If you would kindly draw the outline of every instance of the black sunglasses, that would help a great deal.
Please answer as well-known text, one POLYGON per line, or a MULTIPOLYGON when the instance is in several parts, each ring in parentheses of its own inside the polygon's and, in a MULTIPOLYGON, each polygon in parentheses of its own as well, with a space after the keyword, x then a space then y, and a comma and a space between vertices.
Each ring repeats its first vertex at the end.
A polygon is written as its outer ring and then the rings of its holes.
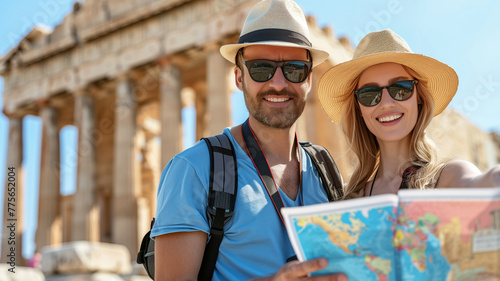
POLYGON ((413 94, 414 84, 418 84, 418 80, 405 80, 396 82, 387 86, 382 87, 370 86, 361 88, 354 91, 355 94, 359 102, 363 105, 368 107, 376 105, 380 103, 382 97, 382 93, 383 89, 387 89, 389 94, 394 100, 399 101, 404 101, 410 98, 413 94))
POLYGON ((285 78, 289 81, 293 83, 300 83, 306 80, 311 70, 312 62, 308 61, 276 61, 260 59, 254 60, 245 61, 241 55, 242 61, 249 71, 250 77, 256 82, 265 82, 270 80, 274 75, 276 71, 277 67, 281 67, 282 72, 285 78))

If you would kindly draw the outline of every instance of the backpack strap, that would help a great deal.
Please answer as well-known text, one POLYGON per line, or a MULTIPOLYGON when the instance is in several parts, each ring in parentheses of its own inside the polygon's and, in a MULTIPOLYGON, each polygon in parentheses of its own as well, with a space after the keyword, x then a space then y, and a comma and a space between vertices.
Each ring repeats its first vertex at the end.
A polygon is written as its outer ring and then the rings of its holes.
POLYGON ((323 183, 323 186, 327 194, 329 201, 335 201, 340 200, 343 196, 343 182, 342 177, 335 162, 331 156, 327 149, 322 146, 318 145, 314 145, 309 142, 300 141, 300 144, 305 151, 307 152, 316 168, 321 179, 323 183))
POLYGON ((237 169, 235 152, 232 143, 226 135, 221 134, 203 139, 206 143, 210 153, 210 175, 208 199, 207 214, 211 224, 209 239, 206 246, 198 278, 198 280, 211 280, 213 275, 220 247, 224 233, 224 223, 229 220, 233 213, 236 197, 238 184, 237 181, 237 169))

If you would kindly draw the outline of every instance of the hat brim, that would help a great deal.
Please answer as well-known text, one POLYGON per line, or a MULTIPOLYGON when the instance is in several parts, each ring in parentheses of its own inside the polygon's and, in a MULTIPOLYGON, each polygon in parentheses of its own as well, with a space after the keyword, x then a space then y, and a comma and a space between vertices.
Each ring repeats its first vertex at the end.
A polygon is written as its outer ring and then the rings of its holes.
POLYGON ((390 62, 400 64, 409 67, 423 77, 427 82, 427 87, 434 100, 434 116, 440 114, 447 106, 457 91, 459 81, 456 72, 449 66, 435 59, 424 55, 412 53, 383 52, 355 59, 342 63, 331 68, 323 74, 318 83, 317 92, 320 103, 327 114, 334 122, 340 123, 342 114, 342 108, 348 96, 355 94, 348 92, 357 76, 358 76, 368 67, 382 63, 390 62))
POLYGON ((310 47, 298 45, 297 44, 279 41, 265 41, 261 42, 255 43, 231 44, 225 45, 220 48, 220 52, 223 57, 234 64, 235 64, 235 58, 237 53, 239 49, 249 46, 262 45, 268 46, 289 47, 305 49, 310 51, 312 57, 313 63, 313 67, 314 67, 322 63, 329 57, 329 53, 325 51, 310 47))

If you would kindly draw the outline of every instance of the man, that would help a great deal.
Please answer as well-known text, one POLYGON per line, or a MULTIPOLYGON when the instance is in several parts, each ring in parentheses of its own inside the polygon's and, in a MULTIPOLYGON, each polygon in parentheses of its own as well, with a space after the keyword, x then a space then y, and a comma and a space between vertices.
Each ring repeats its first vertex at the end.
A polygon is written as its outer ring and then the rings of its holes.
MULTIPOLYGON (((328 53, 311 47, 306 20, 299 6, 291 0, 265 0, 255 5, 245 21, 238 44, 226 45, 221 48, 221 54, 235 65, 235 78, 237 87, 244 92, 245 102, 249 112, 248 124, 260 145, 270 169, 284 206, 296 206, 327 202, 327 197, 312 162, 296 141, 296 120, 303 112, 307 95, 311 87, 311 68, 321 63, 328 57, 328 53)), ((242 125, 223 130, 229 136, 236 154, 238 178, 238 193, 232 218, 226 223, 213 280, 246 280, 257 277, 270 276, 259 280, 293 280, 306 277, 310 273, 326 266, 326 258, 302 262, 295 261, 287 263, 287 259, 294 256, 285 228, 248 153, 242 133, 242 125)), ((198 142, 195 146, 175 156, 163 171, 158 192, 158 203, 156 220, 151 236, 155 237, 155 280, 196 280, 203 256, 210 227, 206 212, 210 165, 209 153, 204 142, 198 142)), ((335 275, 313 277, 309 280, 344 280, 345 276, 335 275)))

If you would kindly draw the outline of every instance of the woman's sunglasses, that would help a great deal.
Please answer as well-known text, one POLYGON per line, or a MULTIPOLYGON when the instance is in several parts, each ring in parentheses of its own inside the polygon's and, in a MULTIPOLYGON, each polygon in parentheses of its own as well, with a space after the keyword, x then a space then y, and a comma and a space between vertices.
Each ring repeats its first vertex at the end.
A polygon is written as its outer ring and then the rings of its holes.
POLYGON ((389 94, 394 100, 399 101, 404 101, 410 98, 413 94, 414 84, 418 84, 418 80, 405 80, 403 81, 399 81, 384 87, 377 87, 373 86, 365 87, 355 90, 354 92, 359 102, 363 105, 368 107, 376 105, 380 103, 382 97, 382 93, 383 89, 387 89, 389 94))
POLYGON ((300 83, 306 80, 311 70, 312 62, 308 61, 276 61, 260 59, 254 60, 245 61, 241 55, 241 60, 248 70, 251 78, 256 82, 265 82, 270 80, 274 75, 276 71, 277 67, 281 67, 282 72, 285 78, 289 81, 293 83, 300 83))

